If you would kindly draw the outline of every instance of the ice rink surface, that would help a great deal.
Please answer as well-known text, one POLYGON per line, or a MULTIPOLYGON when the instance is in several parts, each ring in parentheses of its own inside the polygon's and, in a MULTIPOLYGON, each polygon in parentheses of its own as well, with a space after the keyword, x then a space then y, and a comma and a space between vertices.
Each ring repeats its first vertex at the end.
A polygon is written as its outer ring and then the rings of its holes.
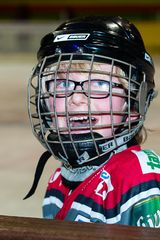
MULTIPOLYGON (((51 174, 59 164, 59 163, 52 158, 48 161, 40 181, 37 191, 32 197, 27 200, 23 200, 23 198, 31 186, 36 165, 40 155, 44 152, 43 148, 33 135, 29 123, 27 109, 27 84, 32 68, 36 62, 35 56, 28 54, 10 55, 4 54, 6 55, 0 55, 0 188, 1 192, 0 197, 0 215, 22 216, 33 217, 41 217, 41 205, 46 188, 48 179, 51 174)), ((154 150, 160 154, 160 105, 160 94, 159 94, 151 105, 147 115, 145 126, 153 130, 148 132, 148 138, 146 142, 142 147, 145 148, 149 148, 154 150)), ((159 56, 154 57, 156 71, 155 82, 156 80, 157 89, 160 93, 160 60, 159 56)))

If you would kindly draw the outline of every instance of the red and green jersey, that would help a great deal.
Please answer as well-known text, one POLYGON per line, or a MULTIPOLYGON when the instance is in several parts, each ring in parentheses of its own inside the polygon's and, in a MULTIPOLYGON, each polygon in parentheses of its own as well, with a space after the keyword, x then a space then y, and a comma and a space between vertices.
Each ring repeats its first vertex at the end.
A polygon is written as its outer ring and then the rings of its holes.
POLYGON ((61 168, 58 168, 55 173, 51 176, 43 203, 43 212, 44 218, 68 220, 71 221, 98 222, 113 224, 123 224, 139 226, 160 227, 160 157, 150 150, 141 150, 139 145, 129 148, 112 156, 109 161, 99 168, 76 188, 76 189, 72 191, 62 183, 61 168))

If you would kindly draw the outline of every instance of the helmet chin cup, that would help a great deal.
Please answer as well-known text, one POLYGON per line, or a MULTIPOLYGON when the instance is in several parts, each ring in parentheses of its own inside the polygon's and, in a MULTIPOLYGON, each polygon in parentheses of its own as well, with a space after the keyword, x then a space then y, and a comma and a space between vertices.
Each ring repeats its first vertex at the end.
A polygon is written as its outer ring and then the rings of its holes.
POLYGON ((68 164, 73 167, 83 166, 88 160, 97 158, 102 152, 100 146, 99 148, 100 144, 101 144, 105 143, 105 139, 98 133, 94 132, 91 134, 92 133, 75 134, 71 135, 67 134, 62 134, 58 137, 59 136, 55 133, 50 133, 47 138, 49 145, 55 156, 57 158, 61 161, 66 164, 68 164), (97 139, 102 139, 100 140, 95 140, 97 139))

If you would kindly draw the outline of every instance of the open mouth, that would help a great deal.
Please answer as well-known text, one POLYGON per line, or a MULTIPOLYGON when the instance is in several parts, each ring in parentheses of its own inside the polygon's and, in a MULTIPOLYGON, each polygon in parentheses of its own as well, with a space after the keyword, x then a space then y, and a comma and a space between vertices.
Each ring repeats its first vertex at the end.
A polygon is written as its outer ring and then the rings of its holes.
POLYGON ((96 125, 97 121, 97 119, 95 117, 91 116, 92 117, 86 116, 76 116, 74 117, 70 117, 69 122, 71 128, 83 128, 83 127, 87 128, 87 129, 96 125))

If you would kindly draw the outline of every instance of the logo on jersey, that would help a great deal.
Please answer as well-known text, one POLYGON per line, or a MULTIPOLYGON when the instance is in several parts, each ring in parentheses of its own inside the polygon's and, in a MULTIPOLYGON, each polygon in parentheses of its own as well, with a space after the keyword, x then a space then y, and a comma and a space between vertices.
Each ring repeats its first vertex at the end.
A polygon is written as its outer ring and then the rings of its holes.
POLYGON ((58 176, 59 177, 61 173, 60 169, 59 171, 57 171, 50 177, 49 182, 50 183, 51 183, 57 180, 58 176))
POLYGON ((69 41, 80 40, 82 41, 87 40, 90 35, 89 33, 73 33, 75 34, 71 33, 73 34, 65 34, 57 35, 55 39, 54 38, 54 42, 69 41))
POLYGON ((160 228, 160 198, 158 195, 157 197, 153 197, 148 200, 144 200, 139 203, 136 205, 135 206, 133 210, 133 220, 132 218, 134 225, 138 226, 149 227, 151 227, 160 228))
POLYGON ((143 150, 143 152, 144 152, 148 155, 148 159, 147 164, 152 170, 154 170, 158 169, 159 174, 160 173, 159 169, 160 171, 160 158, 153 152, 147 150, 143 150))
POLYGON ((153 152, 154 151, 147 150, 143 150, 139 152, 135 151, 133 151, 137 156, 140 163, 140 164, 143 174, 148 173, 160 173, 160 157, 153 152))
POLYGON ((100 196, 104 201, 106 198, 108 193, 112 191, 114 189, 112 183, 111 184, 111 179, 110 175, 107 171, 103 170, 100 176, 101 180, 102 178, 101 182, 100 182, 95 190, 96 195, 100 196))

